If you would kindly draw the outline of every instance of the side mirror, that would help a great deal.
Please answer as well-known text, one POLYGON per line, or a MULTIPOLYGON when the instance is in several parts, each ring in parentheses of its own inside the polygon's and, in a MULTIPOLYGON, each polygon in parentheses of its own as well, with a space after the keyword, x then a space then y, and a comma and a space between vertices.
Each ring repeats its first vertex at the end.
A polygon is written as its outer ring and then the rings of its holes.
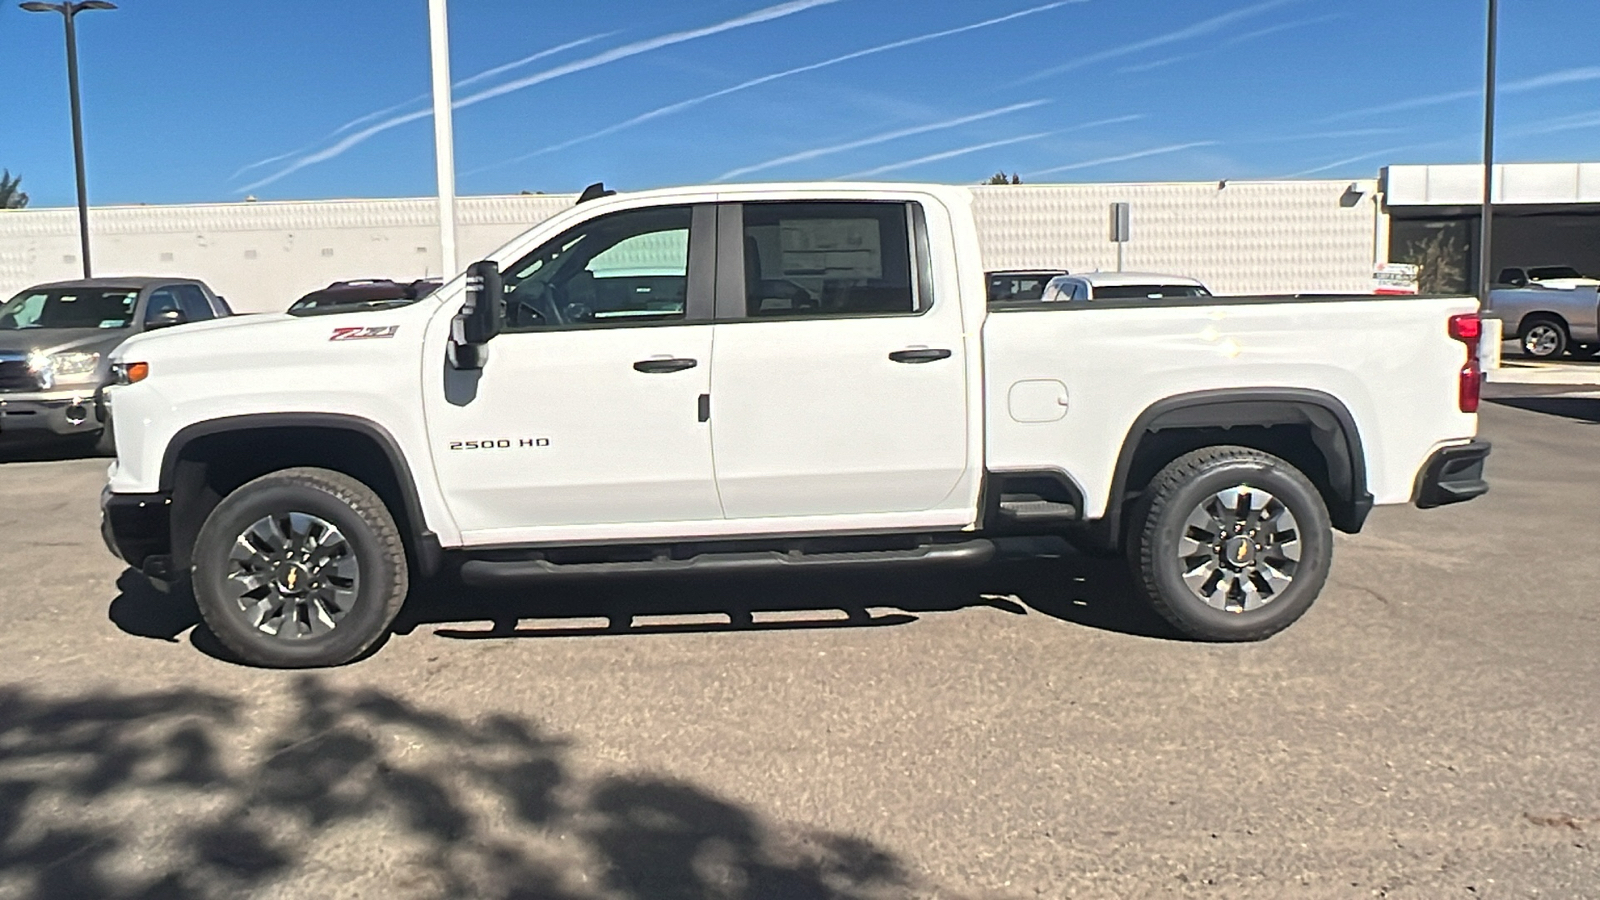
POLYGON ((185 324, 189 321, 187 317, 180 309, 167 309, 152 317, 148 318, 145 325, 145 330, 153 330, 185 324))
POLYGON ((452 319, 449 352, 451 366, 464 370, 481 370, 488 361, 488 343, 504 330, 505 317, 504 288, 498 264, 492 261, 479 261, 468 268, 466 299, 460 312, 452 319))

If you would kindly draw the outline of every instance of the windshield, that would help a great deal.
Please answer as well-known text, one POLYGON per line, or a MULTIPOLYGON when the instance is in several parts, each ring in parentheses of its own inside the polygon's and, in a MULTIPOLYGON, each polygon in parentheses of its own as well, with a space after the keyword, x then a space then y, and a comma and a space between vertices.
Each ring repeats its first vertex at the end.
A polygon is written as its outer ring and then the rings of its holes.
POLYGON ((1551 267, 1536 267, 1528 270, 1528 277, 1533 280, 1573 279, 1585 277, 1572 267, 1553 266, 1551 267))
POLYGON ((115 288, 84 288, 80 289, 56 289, 27 291, 15 297, 0 308, 0 330, 101 328, 106 329, 122 329, 130 327, 139 291, 133 289, 115 288))
POLYGON ((1094 299, 1153 299, 1207 297, 1211 294, 1203 287, 1192 285, 1110 285, 1094 287, 1094 299))

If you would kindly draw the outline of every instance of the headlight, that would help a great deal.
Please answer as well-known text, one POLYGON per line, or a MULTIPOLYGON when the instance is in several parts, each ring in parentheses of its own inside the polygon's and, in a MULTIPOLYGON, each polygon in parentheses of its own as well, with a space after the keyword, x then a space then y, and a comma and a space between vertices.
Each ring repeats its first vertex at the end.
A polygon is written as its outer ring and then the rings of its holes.
POLYGON ((52 389, 58 381, 81 381, 93 375, 100 361, 100 354, 93 352, 66 352, 48 355, 38 352, 30 355, 28 362, 29 369, 38 379, 41 389, 46 390, 52 389))

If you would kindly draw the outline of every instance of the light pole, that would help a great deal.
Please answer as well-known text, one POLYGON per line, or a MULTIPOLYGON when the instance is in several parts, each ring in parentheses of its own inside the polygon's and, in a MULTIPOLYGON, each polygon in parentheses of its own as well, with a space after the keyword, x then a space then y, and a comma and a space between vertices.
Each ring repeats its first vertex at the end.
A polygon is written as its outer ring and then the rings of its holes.
POLYGON ((1492 193, 1494 158, 1498 0, 1488 0, 1484 141, 1484 169, 1483 202, 1481 212, 1480 257, 1478 293, 1481 305, 1487 306, 1491 284, 1492 266, 1490 255, 1492 243, 1492 222, 1494 206, 1492 193))
POLYGON ((84 278, 92 277, 85 170, 76 44, 75 15, 86 10, 113 10, 118 7, 104 0, 83 0, 75 3, 24 2, 19 5, 23 10, 35 12, 56 12, 62 14, 65 22, 69 86, 76 172, 77 194, 84 278))
POLYGON ((447 282, 457 273, 455 171, 454 159, 451 78, 449 55, 447 0, 429 0, 432 89, 434 113, 436 161, 442 263, 441 278, 447 282))

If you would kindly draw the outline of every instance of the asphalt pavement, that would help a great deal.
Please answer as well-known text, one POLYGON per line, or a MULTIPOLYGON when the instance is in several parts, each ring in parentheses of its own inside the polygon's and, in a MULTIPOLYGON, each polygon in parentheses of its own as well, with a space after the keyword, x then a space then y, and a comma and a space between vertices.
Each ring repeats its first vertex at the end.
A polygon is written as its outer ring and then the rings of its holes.
POLYGON ((230 663, 184 602, 146 588, 99 544, 96 503, 105 460, 52 459, 49 450, 0 450, 0 549, 0 898, 702 898, 1365 897, 1600 898, 1600 400, 1553 388, 1492 388, 1481 425, 1494 444, 1488 497, 1445 509, 1379 508, 1362 536, 1340 537, 1329 587, 1300 624, 1261 645, 1209 646, 1176 640, 1134 602, 1118 564, 1066 555, 922 577, 692 578, 569 584, 508 596, 430 585, 377 654, 337 670, 290 674, 230 663))

